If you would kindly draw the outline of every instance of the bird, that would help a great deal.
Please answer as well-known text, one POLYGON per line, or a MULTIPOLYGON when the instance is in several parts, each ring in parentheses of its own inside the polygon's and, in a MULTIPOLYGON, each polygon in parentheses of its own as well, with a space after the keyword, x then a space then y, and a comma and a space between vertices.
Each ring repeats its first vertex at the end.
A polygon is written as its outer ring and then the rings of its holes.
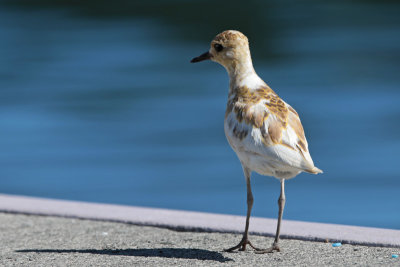
POLYGON ((286 200, 285 193, 285 180, 293 178, 302 172, 314 174, 324 173, 315 166, 309 152, 307 140, 298 113, 275 93, 256 73, 253 67, 248 38, 241 32, 234 30, 227 30, 220 33, 212 40, 208 51, 192 59, 191 64, 206 60, 217 62, 225 68, 229 76, 229 90, 224 122, 224 131, 228 142, 238 157, 242 167, 246 182, 247 194, 247 210, 245 228, 242 238, 238 244, 225 250, 231 252, 236 250, 245 251, 248 244, 257 253, 265 253, 280 252, 280 233, 282 218, 286 200), (254 246, 249 239, 249 224, 254 200, 251 187, 251 175, 253 171, 261 175, 275 177, 280 181, 280 195, 278 201, 279 210, 276 231, 274 241, 271 247, 265 249, 254 246))

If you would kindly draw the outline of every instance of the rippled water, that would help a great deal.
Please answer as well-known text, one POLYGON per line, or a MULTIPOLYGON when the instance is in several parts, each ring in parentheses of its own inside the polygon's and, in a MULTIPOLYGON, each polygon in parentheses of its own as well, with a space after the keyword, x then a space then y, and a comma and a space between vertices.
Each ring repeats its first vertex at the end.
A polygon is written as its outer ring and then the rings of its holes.
MULTIPOLYGON (((32 195, 36 196, 244 215, 246 207, 245 183, 239 162, 225 139, 223 123, 228 87, 228 78, 223 68, 214 63, 189 64, 190 59, 207 50, 209 42, 219 31, 230 28, 241 30, 249 37, 256 70, 277 93, 298 111, 302 119, 314 161, 326 173, 318 176, 302 174, 287 183, 287 201, 284 218, 289 219, 395 228, 400 229, 400 104, 400 15, 400 5, 394 1, 325 2, 305 1, 301 5, 283 1, 261 2, 249 1, 245 7, 235 1, 228 7, 209 1, 155 1, 143 4, 120 1, 85 1, 72 5, 64 1, 0 1, 0 8, 0 179, 0 193, 32 195)), ((255 202, 253 215, 276 218, 279 181, 254 174, 253 179, 255 202)))

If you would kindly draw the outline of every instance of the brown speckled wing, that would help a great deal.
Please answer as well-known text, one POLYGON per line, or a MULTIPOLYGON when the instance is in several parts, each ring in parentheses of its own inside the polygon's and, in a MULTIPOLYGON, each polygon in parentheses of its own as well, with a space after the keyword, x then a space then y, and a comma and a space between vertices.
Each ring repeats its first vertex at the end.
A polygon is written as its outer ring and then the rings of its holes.
POLYGON ((308 152, 308 148, 307 139, 306 141, 304 130, 299 117, 297 113, 293 108, 289 106, 289 110, 288 123, 290 127, 294 130, 298 138, 297 146, 301 149, 301 152, 308 152))
POLYGON ((313 162, 308 150, 308 146, 300 119, 298 114, 291 106, 286 103, 271 89, 267 86, 259 88, 256 90, 251 90, 245 86, 230 91, 229 100, 227 105, 226 118, 228 135, 228 140, 233 147, 240 152, 241 149, 247 153, 254 153, 254 155, 269 157, 273 160, 281 161, 282 164, 300 169, 307 172, 315 173, 322 172, 314 166, 313 162))
MULTIPOLYGON (((239 124, 243 122, 253 127, 260 129, 264 140, 263 141, 264 145, 269 146, 279 144, 284 145, 294 150, 299 150, 302 154, 308 152, 308 147, 303 128, 297 113, 292 107, 287 104, 268 86, 264 86, 256 90, 250 90, 246 85, 235 89, 231 92, 227 106, 226 116, 233 111, 239 124), (288 138, 283 138, 285 131, 288 131, 288 127, 292 128, 297 137, 289 138, 292 140, 285 140, 288 138), (296 144, 291 142, 294 138, 297 140, 296 144)), ((237 134, 240 139, 245 135, 237 134)))

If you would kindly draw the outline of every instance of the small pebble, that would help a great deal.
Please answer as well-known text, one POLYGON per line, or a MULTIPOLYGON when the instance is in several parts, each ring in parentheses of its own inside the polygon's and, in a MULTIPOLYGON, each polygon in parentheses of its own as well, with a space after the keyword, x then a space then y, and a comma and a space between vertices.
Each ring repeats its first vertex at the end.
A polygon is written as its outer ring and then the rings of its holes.
POLYGON ((398 258, 400 256, 396 254, 392 254, 392 258, 398 258))
POLYGON ((332 246, 335 247, 339 247, 343 244, 339 243, 333 243, 332 246))

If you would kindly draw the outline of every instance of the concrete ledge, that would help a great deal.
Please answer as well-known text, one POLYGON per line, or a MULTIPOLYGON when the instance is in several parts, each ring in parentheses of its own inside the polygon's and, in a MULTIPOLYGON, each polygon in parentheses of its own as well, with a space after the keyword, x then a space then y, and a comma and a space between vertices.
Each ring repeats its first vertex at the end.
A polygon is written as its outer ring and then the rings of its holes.
MULTIPOLYGON (((224 232, 231 233, 240 233, 244 230, 245 216, 238 216, 174 210, 105 204, 89 203, 85 202, 58 200, 0 194, 0 212, 17 213, 36 215, 55 216, 128 223, 137 225, 156 226, 182 231, 224 232)), ((307 222, 284 220, 281 231, 282 238, 318 241, 341 242, 345 244, 351 244, 388 247, 400 247, 400 230, 387 229, 307 222)), ((276 227, 276 219, 252 217, 250 224, 250 232, 257 235, 274 236, 276 227)))

